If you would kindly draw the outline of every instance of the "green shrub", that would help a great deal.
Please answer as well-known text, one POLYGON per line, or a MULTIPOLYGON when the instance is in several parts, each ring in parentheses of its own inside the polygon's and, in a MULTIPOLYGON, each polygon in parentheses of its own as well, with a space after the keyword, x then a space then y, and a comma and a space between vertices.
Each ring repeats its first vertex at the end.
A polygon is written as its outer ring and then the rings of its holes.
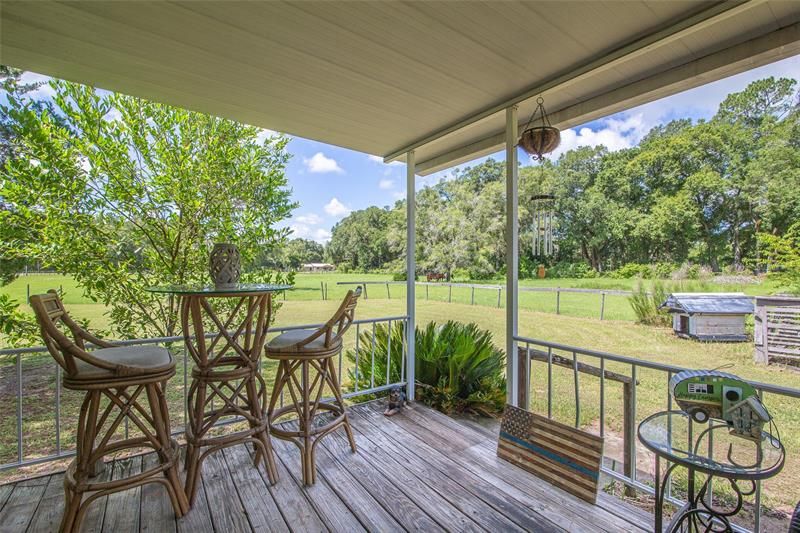
POLYGON ((559 262, 547 269, 546 274, 546 278, 592 278, 597 277, 597 272, 584 262, 573 263, 567 262, 559 262))
POLYGON ((649 277, 660 279, 669 279, 674 271, 678 268, 677 264, 665 262, 659 262, 661 263, 656 263, 650 266, 651 270, 651 276, 649 277))
MULTIPOLYGON (((407 273, 406 271, 402 271, 400 272, 396 272, 392 274, 392 280, 395 281, 406 281, 407 279, 407 273)), ((419 274, 415 275, 415 281, 419 279, 419 274)))
POLYGON ((451 276, 451 280, 466 281, 470 281, 470 273, 467 269, 461 268, 457 268, 452 271, 451 276))
POLYGON ((638 277, 646 279, 652 277, 651 265, 636 263, 627 263, 619 268, 608 272, 607 276, 612 278, 621 279, 629 279, 638 277))
MULTIPOLYGON (((424 329, 416 328, 416 380, 417 396, 419 400, 443 412, 456 412, 472 411, 490 415, 500 413, 504 406, 506 397, 505 372, 505 357, 503 351, 493 345, 491 332, 479 329, 477 325, 450 321, 442 325, 431 322, 424 329)), ((374 342, 372 329, 361 331, 358 352, 352 349, 345 352, 345 356, 352 365, 348 373, 351 383, 358 383, 359 389, 368 389, 372 384, 370 376, 374 367, 375 387, 385 382, 389 335, 388 326, 379 323, 375 329, 374 342)), ((403 324, 399 322, 393 325, 391 333, 390 382, 400 382, 402 359, 403 324)))

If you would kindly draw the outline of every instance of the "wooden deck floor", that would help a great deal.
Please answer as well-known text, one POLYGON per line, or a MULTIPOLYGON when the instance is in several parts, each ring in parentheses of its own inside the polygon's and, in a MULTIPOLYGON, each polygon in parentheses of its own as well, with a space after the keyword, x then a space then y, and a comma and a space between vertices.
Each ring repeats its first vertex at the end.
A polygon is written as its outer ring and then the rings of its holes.
MULTIPOLYGON (((602 493, 596 507, 583 502, 496 457, 496 441, 474 428, 418 404, 391 418, 384 417, 379 402, 357 405, 350 410, 359 451, 351 455, 342 430, 327 438, 318 450, 318 484, 304 489, 299 483, 299 455, 292 444, 275 440, 280 480, 276 486, 268 486, 262 469, 254 470, 247 447, 237 446, 211 455, 205 462, 202 485, 191 513, 176 521, 163 488, 155 483, 98 500, 90 508, 82 530, 120 533, 138 531, 172 532, 305 531, 394 531, 411 530, 434 531, 651 531, 653 519, 645 513, 602 493)), ((62 473, 0 486, 0 531, 56 531, 63 506, 62 473)), ((106 475, 124 476, 154 462, 153 454, 117 460, 106 470, 106 475)))

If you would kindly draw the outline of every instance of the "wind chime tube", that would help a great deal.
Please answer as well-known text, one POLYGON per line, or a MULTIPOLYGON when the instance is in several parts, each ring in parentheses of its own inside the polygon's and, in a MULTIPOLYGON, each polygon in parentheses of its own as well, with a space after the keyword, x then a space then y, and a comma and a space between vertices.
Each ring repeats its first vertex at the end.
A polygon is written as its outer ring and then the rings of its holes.
POLYGON ((537 222, 536 226, 537 238, 537 244, 536 255, 541 257, 542 241, 543 236, 541 232, 542 228, 542 212, 537 209, 537 222))

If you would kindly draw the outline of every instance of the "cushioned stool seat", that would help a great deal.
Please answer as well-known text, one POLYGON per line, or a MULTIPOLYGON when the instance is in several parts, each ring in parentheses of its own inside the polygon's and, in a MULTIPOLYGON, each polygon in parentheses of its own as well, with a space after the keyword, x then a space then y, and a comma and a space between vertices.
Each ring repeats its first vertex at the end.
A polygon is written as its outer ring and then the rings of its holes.
POLYGON ((77 369, 76 379, 94 379, 119 377, 120 375, 131 376, 142 374, 158 373, 169 370, 174 365, 172 356, 168 350, 161 347, 144 345, 146 346, 124 346, 98 349, 90 352, 93 357, 102 361, 118 366, 118 370, 114 371, 99 367, 79 359, 75 361, 77 369))
MULTIPOLYGON (((267 346, 267 350, 271 352, 282 351, 287 351, 296 352, 295 346, 300 342, 312 336, 317 330, 299 329, 301 330, 291 330, 281 334, 270 341, 267 346)), ((325 349, 325 337, 320 335, 303 346, 303 351, 316 351, 325 349)))

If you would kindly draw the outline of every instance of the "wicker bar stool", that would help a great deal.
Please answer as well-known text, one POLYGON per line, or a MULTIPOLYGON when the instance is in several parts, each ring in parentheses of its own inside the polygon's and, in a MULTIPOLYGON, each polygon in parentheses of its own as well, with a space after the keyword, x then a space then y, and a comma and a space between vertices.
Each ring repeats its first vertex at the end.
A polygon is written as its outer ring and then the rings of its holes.
POLYGON ((280 362, 268 409, 270 432, 275 437, 292 442, 300 448, 303 480, 305 485, 313 485, 315 481, 315 447, 322 438, 340 427, 345 428, 352 451, 356 453, 356 445, 347 415, 339 381, 333 360, 342 348, 342 338, 354 319, 355 310, 361 291, 361 286, 355 291, 349 291, 336 313, 326 324, 316 330, 294 330, 283 333, 269 342, 266 348, 266 357, 280 362), (278 427, 278 420, 287 415, 297 415, 298 431, 278 427), (285 406, 276 408, 281 395, 287 389, 292 401, 285 406), (326 420, 320 425, 315 425, 315 417, 326 413, 332 415, 331 420, 326 420), (330 402, 322 401, 326 385, 335 398, 330 402))
POLYGON ((43 339, 50 353, 64 371, 63 386, 68 389, 86 392, 80 410, 76 439, 77 453, 64 476, 65 507, 60 532, 79 531, 82 519, 91 503, 102 496, 153 482, 162 483, 165 487, 177 517, 183 516, 190 508, 178 476, 177 442, 171 439, 167 403, 164 392, 165 383, 175 372, 175 362, 167 349, 149 346, 119 347, 97 338, 83 329, 70 318, 56 293, 51 291, 46 294, 30 296, 30 302, 39 323, 43 339), (146 471, 124 479, 102 482, 92 480, 105 456, 125 450, 150 447, 159 455, 159 465, 146 471), (143 435, 115 441, 110 440, 127 418, 143 435), (101 348, 86 352, 86 342, 101 348), (68 330, 72 338, 62 331, 61 324, 68 330), (141 403, 140 396, 146 397, 146 404, 141 403), (102 399, 107 399, 107 404, 101 408, 102 399))

